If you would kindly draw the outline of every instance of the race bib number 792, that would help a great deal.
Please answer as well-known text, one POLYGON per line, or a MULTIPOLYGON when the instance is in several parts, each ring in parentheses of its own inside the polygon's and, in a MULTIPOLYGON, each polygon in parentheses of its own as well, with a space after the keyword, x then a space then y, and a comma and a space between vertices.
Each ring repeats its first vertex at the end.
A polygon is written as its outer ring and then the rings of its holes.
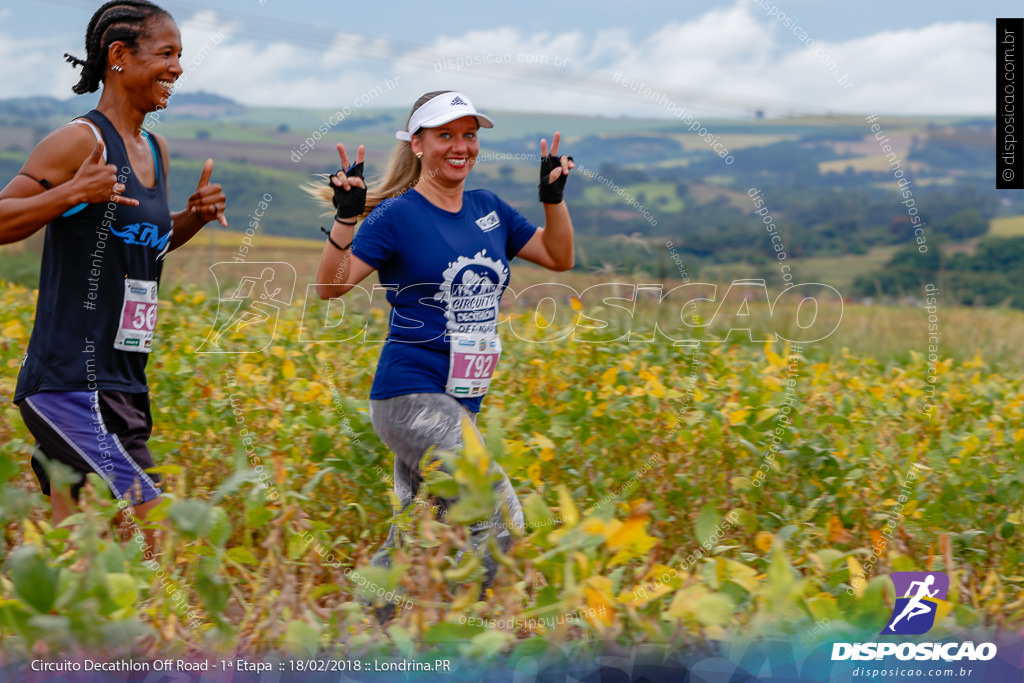
POLYGON ((458 333, 450 335, 450 366, 445 392, 457 398, 470 398, 484 395, 488 389, 501 352, 500 340, 496 333, 458 333))

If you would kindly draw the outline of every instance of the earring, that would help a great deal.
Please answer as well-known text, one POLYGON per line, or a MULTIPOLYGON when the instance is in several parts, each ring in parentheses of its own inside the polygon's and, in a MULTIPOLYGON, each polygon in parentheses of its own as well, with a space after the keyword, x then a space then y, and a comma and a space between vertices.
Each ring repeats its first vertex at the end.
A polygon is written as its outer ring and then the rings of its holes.
POLYGON ((123 67, 115 64, 111 66, 111 70, 114 71, 119 72, 123 72, 123 67))
POLYGON ((420 152, 415 155, 417 159, 422 159, 423 154, 421 153, 423 152, 420 152))

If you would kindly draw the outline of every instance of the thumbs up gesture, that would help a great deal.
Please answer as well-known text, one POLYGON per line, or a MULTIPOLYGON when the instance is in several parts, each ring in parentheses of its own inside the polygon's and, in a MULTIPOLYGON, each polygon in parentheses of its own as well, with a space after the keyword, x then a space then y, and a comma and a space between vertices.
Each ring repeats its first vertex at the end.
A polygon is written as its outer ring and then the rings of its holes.
POLYGON ((220 184, 210 184, 214 162, 212 159, 207 159, 203 167, 200 179, 196 190, 188 199, 187 211, 203 220, 204 224, 215 219, 225 228, 229 225, 224 214, 226 207, 226 197, 220 184))
POLYGON ((118 180, 116 165, 105 163, 103 158, 104 146, 103 141, 98 141, 94 149, 81 165, 71 182, 77 190, 77 195, 81 203, 91 204, 112 202, 128 206, 139 206, 138 200, 122 196, 126 186, 118 180))

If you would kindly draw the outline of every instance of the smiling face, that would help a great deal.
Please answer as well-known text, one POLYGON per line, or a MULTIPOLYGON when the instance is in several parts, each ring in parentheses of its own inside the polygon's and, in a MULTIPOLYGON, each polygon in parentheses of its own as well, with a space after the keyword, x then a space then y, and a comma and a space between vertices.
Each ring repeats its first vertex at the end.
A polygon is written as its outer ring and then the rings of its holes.
POLYGON ((479 126, 475 116, 465 116, 438 127, 421 129, 419 133, 413 137, 412 146, 414 153, 422 153, 420 178, 429 178, 442 185, 455 186, 465 182, 479 152, 479 144, 477 133, 479 126))
MULTIPOLYGON (((133 51, 121 44, 115 43, 111 48, 109 63, 122 65, 124 72, 116 73, 128 99, 140 110, 148 112, 166 107, 175 83, 183 72, 180 62, 181 50, 181 37, 177 26, 171 18, 158 15, 149 21, 145 32, 139 37, 137 48, 133 51)), ((116 74, 112 72, 108 77, 108 84, 116 74)))

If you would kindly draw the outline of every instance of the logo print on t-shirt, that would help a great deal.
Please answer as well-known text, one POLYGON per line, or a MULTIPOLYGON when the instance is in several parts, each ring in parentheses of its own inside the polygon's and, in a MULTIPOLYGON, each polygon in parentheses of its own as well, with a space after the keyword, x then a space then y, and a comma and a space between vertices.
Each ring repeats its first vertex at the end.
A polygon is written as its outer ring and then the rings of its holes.
POLYGON ((147 222, 143 222, 124 226, 119 231, 111 226, 110 232, 120 238, 125 244, 132 245, 148 246, 162 251, 169 244, 170 232, 160 237, 158 226, 147 222))
POLYGON ((475 220, 476 225, 484 232, 488 232, 497 228, 500 224, 500 219, 496 211, 493 211, 481 218, 475 220))
POLYGON ((435 298, 445 304, 448 333, 458 333, 484 331, 490 332, 496 329, 500 298, 508 279, 508 269, 505 263, 486 257, 486 250, 482 250, 472 257, 461 256, 449 264, 443 275, 444 280, 435 298))

